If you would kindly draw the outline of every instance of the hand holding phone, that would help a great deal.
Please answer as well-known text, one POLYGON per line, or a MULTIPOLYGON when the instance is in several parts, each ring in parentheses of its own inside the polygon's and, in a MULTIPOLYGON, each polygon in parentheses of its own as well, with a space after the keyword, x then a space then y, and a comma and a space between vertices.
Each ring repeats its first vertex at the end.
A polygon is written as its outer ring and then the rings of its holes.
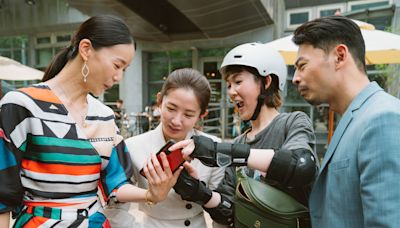
MULTIPOLYGON (((172 172, 173 174, 185 161, 182 156, 181 149, 177 149, 173 151, 169 151, 169 149, 175 142, 171 140, 169 140, 157 153, 156 155, 158 160, 162 167, 163 169, 162 161, 160 155, 163 151, 166 154, 169 165, 172 172)), ((145 177, 143 169, 141 169, 140 174, 145 177)))

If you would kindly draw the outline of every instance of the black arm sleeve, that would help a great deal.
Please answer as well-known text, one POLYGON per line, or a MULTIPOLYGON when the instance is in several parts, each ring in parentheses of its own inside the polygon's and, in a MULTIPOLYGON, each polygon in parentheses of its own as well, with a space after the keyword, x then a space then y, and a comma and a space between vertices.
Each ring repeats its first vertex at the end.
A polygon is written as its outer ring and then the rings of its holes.
POLYGON ((285 124, 285 139, 283 143, 274 148, 275 154, 269 166, 265 180, 268 183, 288 193, 305 205, 308 205, 308 200, 311 188, 319 169, 319 163, 316 155, 314 151, 314 146, 316 141, 314 132, 312 126, 312 122, 306 114, 301 112, 295 112, 290 114, 285 124))
POLYGON ((298 188, 309 185, 313 182, 318 172, 318 167, 316 159, 312 153, 306 149, 299 149, 291 150, 281 149, 280 151, 276 150, 267 173, 267 178, 275 181, 279 182, 285 186, 291 187, 298 188))
POLYGON ((286 128, 286 138, 284 144, 277 150, 275 150, 275 154, 272 160, 269 168, 267 172, 267 179, 274 180, 280 183, 287 188, 293 188, 300 189, 306 186, 310 186, 315 179, 319 169, 319 165, 317 157, 314 151, 314 147, 316 140, 311 120, 305 113, 299 112, 294 112, 289 117, 286 123, 285 130, 286 128))
POLYGON ((234 218, 233 206, 235 194, 236 181, 235 172, 235 167, 227 167, 225 171, 225 175, 223 181, 219 185, 214 191, 221 195, 221 202, 217 207, 213 208, 207 208, 203 207, 210 215, 212 219, 216 222, 220 224, 226 225, 233 226, 233 216, 234 218))

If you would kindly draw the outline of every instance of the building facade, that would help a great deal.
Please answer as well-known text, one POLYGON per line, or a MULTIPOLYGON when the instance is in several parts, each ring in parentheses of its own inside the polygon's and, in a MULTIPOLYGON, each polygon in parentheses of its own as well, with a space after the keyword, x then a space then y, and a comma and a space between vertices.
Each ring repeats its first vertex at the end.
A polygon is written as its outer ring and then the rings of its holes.
MULTIPOLYGON (((127 114, 131 121, 129 126, 134 133, 141 133, 138 123, 142 117, 138 115, 154 102, 156 95, 168 74, 176 68, 190 67, 200 70, 208 79, 212 87, 212 94, 208 116, 203 123, 205 131, 224 138, 232 138, 232 107, 227 96, 225 83, 218 70, 224 56, 234 46, 247 42, 268 42, 291 33, 299 25, 314 18, 332 15, 339 11, 346 16, 374 24, 377 28, 395 31, 400 31, 400 0, 319 1, 315 0, 296 1, 292 0, 198 0, 194 1, 162 0, 138 0, 134 1, 114 0, 30 0, 22 1, 0 0, 0 55, 11 58, 33 67, 43 70, 53 57, 60 49, 69 45, 69 41, 77 25, 91 16, 98 14, 112 14, 122 17, 131 28, 136 38, 137 50, 134 61, 126 71, 122 81, 99 98, 112 107, 118 98, 123 99, 127 114)), ((285 90, 285 101, 282 111, 291 111, 300 110, 305 112, 312 118, 317 135, 317 150, 320 155, 324 153, 327 140, 327 120, 328 106, 313 107, 304 101, 290 82, 295 69, 289 65, 289 75, 285 90)), ((9 89, 20 87, 32 82, 3 81, 3 85, 9 89)), ((374 67, 370 67, 371 74, 381 75, 374 67)))

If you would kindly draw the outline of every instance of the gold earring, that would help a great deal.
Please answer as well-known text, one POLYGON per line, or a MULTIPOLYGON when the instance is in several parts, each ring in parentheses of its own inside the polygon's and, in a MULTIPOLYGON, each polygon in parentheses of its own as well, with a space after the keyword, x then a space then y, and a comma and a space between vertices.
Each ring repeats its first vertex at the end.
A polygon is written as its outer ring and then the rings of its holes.
POLYGON ((83 65, 81 71, 81 75, 82 73, 84 83, 88 82, 87 81, 87 77, 90 71, 88 66, 87 65, 87 61, 85 61, 83 65))

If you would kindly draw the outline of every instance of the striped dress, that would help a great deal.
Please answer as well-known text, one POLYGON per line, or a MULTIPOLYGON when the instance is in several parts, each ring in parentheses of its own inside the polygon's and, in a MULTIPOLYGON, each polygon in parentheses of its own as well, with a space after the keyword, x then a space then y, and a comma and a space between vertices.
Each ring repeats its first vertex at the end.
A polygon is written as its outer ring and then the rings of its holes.
POLYGON ((128 183, 132 173, 132 163, 124 143, 115 126, 113 111, 92 96, 87 97, 88 111, 84 126, 80 128, 58 98, 46 84, 42 83, 15 91, 7 93, 1 101, 0 124, 0 213, 12 211, 17 216, 14 227, 109 227, 109 223, 103 213, 102 208, 106 202, 115 201, 115 194, 119 187, 128 183))

